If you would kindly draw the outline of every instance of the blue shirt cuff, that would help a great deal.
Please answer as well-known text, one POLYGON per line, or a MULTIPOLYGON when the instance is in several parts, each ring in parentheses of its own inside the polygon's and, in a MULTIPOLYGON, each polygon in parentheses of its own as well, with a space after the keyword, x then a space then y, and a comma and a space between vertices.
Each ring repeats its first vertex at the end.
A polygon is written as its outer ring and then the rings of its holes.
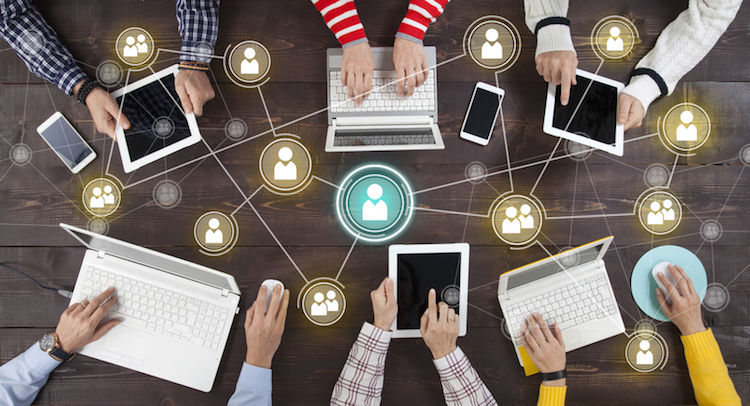
POLYGON ((271 392, 272 388, 272 373, 271 369, 262 368, 248 364, 243 362, 243 364, 237 384, 253 389, 271 392))
POLYGON ((41 374, 48 375, 58 366, 61 364, 61 361, 57 361, 48 354, 41 350, 40 346, 37 342, 24 352, 24 359, 27 365, 36 372, 41 374))

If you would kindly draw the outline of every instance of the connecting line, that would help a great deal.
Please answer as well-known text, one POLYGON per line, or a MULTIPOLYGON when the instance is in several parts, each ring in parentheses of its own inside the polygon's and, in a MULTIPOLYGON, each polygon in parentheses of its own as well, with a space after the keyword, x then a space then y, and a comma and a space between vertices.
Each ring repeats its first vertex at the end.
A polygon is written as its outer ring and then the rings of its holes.
POLYGON ((203 143, 210 152, 210 155, 213 156, 216 161, 240 193, 246 201, 249 199, 244 192, 239 186, 223 164, 216 155, 214 151, 210 147, 205 140, 206 139, 201 138, 203 143))
POLYGON ((656 136, 658 136, 658 133, 654 133, 630 139, 624 141, 624 144, 640 140, 650 138, 656 136))
POLYGON ((479 307, 468 302, 467 301, 468 306, 470 306, 475 309, 488 315, 502 322, 504 322, 504 319, 489 312, 479 307))
MULTIPOLYGON (((113 154, 115 147, 115 142, 112 143, 110 150, 109 156, 106 167, 105 174, 110 174, 110 170, 113 154)), ((132 70, 128 69, 123 88, 127 89, 129 83, 131 71, 132 70)), ((119 108, 117 120, 116 122, 119 122, 122 115, 122 103, 124 103, 125 97, 121 98, 121 104, 119 108)), ((125 185, 123 188, 124 189, 128 188, 125 185)), ((161 174, 157 175, 161 177, 161 174)))
POLYGON ((119 219, 136 211, 148 205, 153 202, 154 202, 154 200, 150 200, 145 203, 129 211, 109 220, 111 222, 113 222, 119 219))
POLYGON ((680 238, 686 238, 698 235, 701 233, 692 233, 690 234, 686 234, 662 239, 657 241, 653 239, 652 235, 652 241, 648 242, 643 242, 629 245, 610 248, 610 250, 617 251, 624 249, 627 249, 640 246, 651 244, 654 242, 660 242, 668 240, 672 240, 680 238))
POLYGON ((340 186, 321 178, 317 176, 313 175, 311 179, 315 179, 323 183, 331 186, 337 189, 340 189, 340 186))
POLYGON ((676 166, 679 158, 679 155, 676 155, 675 160, 666 186, 667 190, 671 185, 672 180, 674 175, 676 166))
POLYGON ((531 190, 530 195, 533 195, 535 190, 544 174, 551 161, 553 160, 554 155, 559 147, 560 143, 562 142, 562 138, 559 138, 554 148, 546 161, 544 166, 537 179, 532 189, 531 190))
POLYGON ((750 264, 748 264, 742 271, 725 286, 728 289, 729 286, 740 276, 749 268, 750 268, 750 264))
POLYGON ((304 275, 300 269, 291 257, 275 235, 265 221, 261 216, 252 203, 248 202, 249 207, 251 208, 277 244, 281 249, 297 271, 300 275, 305 281, 307 284, 309 281, 304 275))
POLYGON ((270 116, 269 110, 268 110, 266 102, 261 89, 260 86, 257 89, 259 93, 265 112, 272 132, 273 132, 274 136, 276 136, 276 133, 273 122, 270 116))
POLYGON ((265 185, 262 185, 259 187, 245 200, 231 213, 230 217, 232 217, 246 204, 261 190, 265 188, 265 185))
POLYGON ((489 214, 487 215, 460 212, 436 209, 432 209, 421 207, 414 207, 413 210, 417 210, 422 211, 449 214, 461 215, 466 216, 484 218, 489 218, 490 216, 489 214))
POLYGON ((360 234, 358 233, 349 250, 341 266, 339 271, 336 276, 334 280, 338 281, 338 279, 344 268, 355 246, 358 241, 360 234))
MULTIPOLYGON (((475 184, 472 184, 472 188, 468 205, 467 212, 471 210, 471 204, 473 199, 473 195, 475 187, 475 184)), ((462 238, 462 242, 465 242, 465 238, 469 220, 469 216, 466 216, 466 219, 463 232, 462 238)))
POLYGON ((510 192, 513 193, 514 191, 514 186, 512 173, 511 162, 509 152, 508 139, 506 130, 505 125, 503 112, 502 105, 500 107, 500 115, 504 141, 504 146, 506 154, 506 161, 508 172, 510 187, 510 192))
POLYGON ((724 210, 738 183, 747 166, 743 166, 741 171, 730 192, 726 199, 724 204, 722 208, 717 216, 716 220, 717 222, 724 210))
MULTIPOLYGON (((498 280, 480 285, 469 289, 468 292, 471 292, 494 284, 498 284, 499 282, 499 278, 498 280)), ((750 265, 747 266, 750 267, 750 265)))
POLYGON ((85 216, 86 216, 86 213, 84 212, 77 206, 52 182, 31 162, 28 162, 28 165, 32 166, 48 183, 52 186, 75 208, 85 216))
POLYGON ((30 70, 28 70, 27 73, 27 78, 25 96, 24 105, 24 109, 22 122, 21 135, 21 143, 23 143, 24 138, 25 134, 26 120, 27 105, 28 97, 29 84, 30 74, 30 70))
POLYGON ((566 220, 590 218, 598 218, 615 217, 619 217, 634 216, 634 213, 626 213, 604 214, 597 215, 577 215, 566 216, 546 217, 547 220, 566 220))
POLYGON ((13 166, 12 164, 11 166, 9 166, 5 173, 4 173, 2 177, 0 177, 0 181, 2 181, 7 175, 10 171, 13 166))
POLYGON ((735 157, 723 160, 714 162, 707 164, 697 165, 690 167, 688 167, 679 171, 674 172, 676 173, 683 173, 685 172, 712 166, 715 165, 723 164, 734 161, 739 159, 739 157, 735 157))
POLYGON ((646 171, 642 169, 635 166, 631 165, 628 164, 618 160, 611 157, 610 154, 603 153, 597 152, 599 151, 594 151, 594 153, 598 156, 602 157, 617 163, 620 165, 628 167, 640 172, 643 173, 646 171))

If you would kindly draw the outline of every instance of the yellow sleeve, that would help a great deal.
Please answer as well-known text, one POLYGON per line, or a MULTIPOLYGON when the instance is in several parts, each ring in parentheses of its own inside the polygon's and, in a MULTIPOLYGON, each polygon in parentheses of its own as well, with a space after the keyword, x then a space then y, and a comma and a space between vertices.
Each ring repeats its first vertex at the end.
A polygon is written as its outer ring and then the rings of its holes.
POLYGON ((537 406, 563 406, 565 403, 565 401, 567 386, 559 387, 548 386, 541 384, 537 406))
POLYGON ((720 406, 741 405, 741 401, 730 378, 719 347, 711 330, 681 337, 691 380, 693 385, 696 400, 700 406, 720 406))

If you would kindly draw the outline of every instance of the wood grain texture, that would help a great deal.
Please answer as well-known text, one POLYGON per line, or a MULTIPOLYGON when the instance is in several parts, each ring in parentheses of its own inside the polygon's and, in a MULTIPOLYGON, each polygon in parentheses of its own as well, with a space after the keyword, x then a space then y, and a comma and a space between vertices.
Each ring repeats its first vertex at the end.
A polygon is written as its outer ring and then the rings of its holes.
MULTIPOLYGON (((677 244, 695 253, 707 269, 709 281, 728 285, 732 304, 720 313, 703 313, 707 325, 712 327, 743 403, 750 403, 749 319, 750 277, 750 170, 738 160, 739 150, 750 142, 747 118, 750 83, 749 35, 750 12, 747 3, 707 57, 679 83, 673 94, 653 102, 641 128, 626 132, 625 157, 595 153, 582 163, 567 158, 561 145, 553 154, 558 139, 541 132, 546 86, 533 67, 535 39, 524 23, 521 2, 478 0, 451 3, 426 35, 425 44, 437 46, 439 62, 461 55, 464 31, 476 18, 493 13, 510 19, 521 33, 523 49, 516 66, 498 76, 499 85, 507 91, 502 110, 506 133, 497 125, 490 146, 480 147, 457 138, 475 81, 495 82, 495 75, 464 57, 438 68, 439 122, 447 146, 444 151, 384 153, 324 153, 323 144, 326 128, 325 50, 338 44, 308 0, 222 3, 218 54, 239 41, 255 38, 269 48, 272 58, 271 81, 262 87, 270 122, 257 90, 237 88, 228 81, 219 62, 212 64, 212 78, 219 92, 198 121, 204 138, 231 176, 235 185, 201 143, 130 174, 124 174, 116 150, 109 171, 127 186, 122 206, 110 218, 109 235, 233 274, 243 293, 242 308, 248 308, 264 278, 280 278, 296 297, 304 282, 259 218, 246 204, 235 213, 241 232, 237 246, 224 257, 208 257, 200 253, 191 233, 195 220, 208 209, 231 213, 263 184, 256 162, 275 132, 297 134, 312 154, 314 176, 337 185, 358 164, 384 162, 401 170, 414 188, 417 210, 411 224, 395 243, 436 243, 465 241, 471 244, 469 334, 458 342, 501 405, 535 404, 539 379, 524 377, 509 342, 503 337, 497 295, 498 275, 560 250, 612 234, 616 240, 604 259, 627 327, 631 330, 643 316, 630 294, 630 275, 637 260, 654 246, 677 244), (486 216, 497 196, 512 189, 522 194, 534 192, 547 211, 539 246, 514 251, 497 239, 486 216), (679 228, 669 236, 655 237, 644 231, 634 216, 599 217, 605 215, 631 213, 646 185, 643 171, 656 162, 675 170, 670 188, 682 202, 685 214, 679 228), (711 139, 693 156, 676 159, 660 142, 656 123, 673 105, 688 100, 705 107, 713 121, 711 139), (180 182, 184 197, 178 207, 164 211, 153 202, 153 186, 165 177, 180 182), (495 174, 477 186, 464 181, 464 168, 472 161, 481 161, 495 174), (224 125, 234 116, 248 123, 248 137, 236 146, 224 136, 224 125), (698 233, 703 221, 718 218, 724 230, 721 240, 706 244, 698 233), (445 214, 430 209, 479 215, 445 214)), ((56 225, 61 222, 85 227, 89 219, 79 197, 86 182, 105 173, 113 141, 97 132, 86 108, 34 76, 4 42, 0 47, 0 261, 19 267, 49 286, 71 289, 85 250, 56 225), (72 175, 36 133, 36 127, 55 111, 61 111, 92 145, 100 157, 79 175, 72 175), (32 164, 14 167, 8 158, 11 146, 22 141, 33 149, 32 164)), ((344 317, 331 328, 314 327, 296 307, 291 307, 283 342, 273 362, 275 405, 325 405, 362 322, 373 320, 368 294, 387 275, 387 245, 357 243, 341 275, 348 303, 344 317)), ((205 394, 81 356, 56 370, 34 404, 129 405, 216 405, 225 403, 233 392, 245 350, 242 314, 235 321, 213 391, 205 394)), ((633 372, 623 358, 626 336, 615 337, 568 354, 569 385, 567 405, 632 405, 695 404, 677 329, 667 322, 658 327, 671 349, 666 369, 646 375, 633 372)), ((315 179, 300 194, 282 197, 261 189, 250 202, 308 279, 336 275, 353 243, 333 212, 335 187, 315 179)), ((88 73, 103 60, 115 59, 114 40, 121 29, 138 24, 151 32, 160 48, 180 49, 173 1, 39 1, 35 3, 88 73)), ((686 7, 685 1, 598 2, 589 0, 570 4, 571 31, 582 69, 594 71, 599 64, 589 45, 590 29, 604 16, 615 14, 633 19, 642 40, 630 57, 602 65, 600 74, 626 83, 635 64, 653 46, 660 31, 686 7)), ((0 272, 0 362, 6 363, 55 326, 68 301, 3 268, 0 272)), ((423 340, 396 340, 389 348, 383 405, 432 405, 444 403, 438 377, 423 340)), ((405 0, 356 1, 372 44, 388 46, 407 7, 405 0)), ((157 70, 174 62, 174 56, 164 54, 153 68, 157 70)))

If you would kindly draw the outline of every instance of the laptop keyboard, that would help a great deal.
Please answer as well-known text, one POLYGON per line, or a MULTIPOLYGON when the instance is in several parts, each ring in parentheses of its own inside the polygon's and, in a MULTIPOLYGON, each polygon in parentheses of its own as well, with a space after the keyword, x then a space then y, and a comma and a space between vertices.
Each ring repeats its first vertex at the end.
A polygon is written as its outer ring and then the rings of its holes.
POLYGON ((418 111, 430 111, 435 110, 436 90, 434 69, 430 69, 428 77, 424 84, 416 89, 412 96, 399 98, 396 88, 396 71, 383 71, 377 70, 373 72, 372 91, 359 107, 355 107, 353 99, 347 101, 347 87, 342 85, 340 71, 330 71, 329 89, 330 109, 331 113, 354 112, 395 112, 418 111))
POLYGON ((534 312, 538 312, 549 326, 557 321, 561 330, 593 320, 601 319, 616 313, 617 307, 608 287, 604 274, 600 274, 578 282, 574 282, 561 288, 549 291, 534 297, 507 307, 508 327, 512 336, 516 337, 518 332, 523 330, 523 324, 526 318, 534 312))
POLYGON ((116 290, 117 302, 108 313, 109 317, 122 319, 125 324, 134 328, 147 330, 170 338, 213 350, 218 348, 220 338, 226 326, 226 322, 232 315, 229 309, 215 304, 205 302, 193 297, 149 284, 139 280, 89 266, 86 271, 81 273, 82 280, 78 282, 81 287, 80 293, 74 301, 91 300, 112 285, 116 290))

